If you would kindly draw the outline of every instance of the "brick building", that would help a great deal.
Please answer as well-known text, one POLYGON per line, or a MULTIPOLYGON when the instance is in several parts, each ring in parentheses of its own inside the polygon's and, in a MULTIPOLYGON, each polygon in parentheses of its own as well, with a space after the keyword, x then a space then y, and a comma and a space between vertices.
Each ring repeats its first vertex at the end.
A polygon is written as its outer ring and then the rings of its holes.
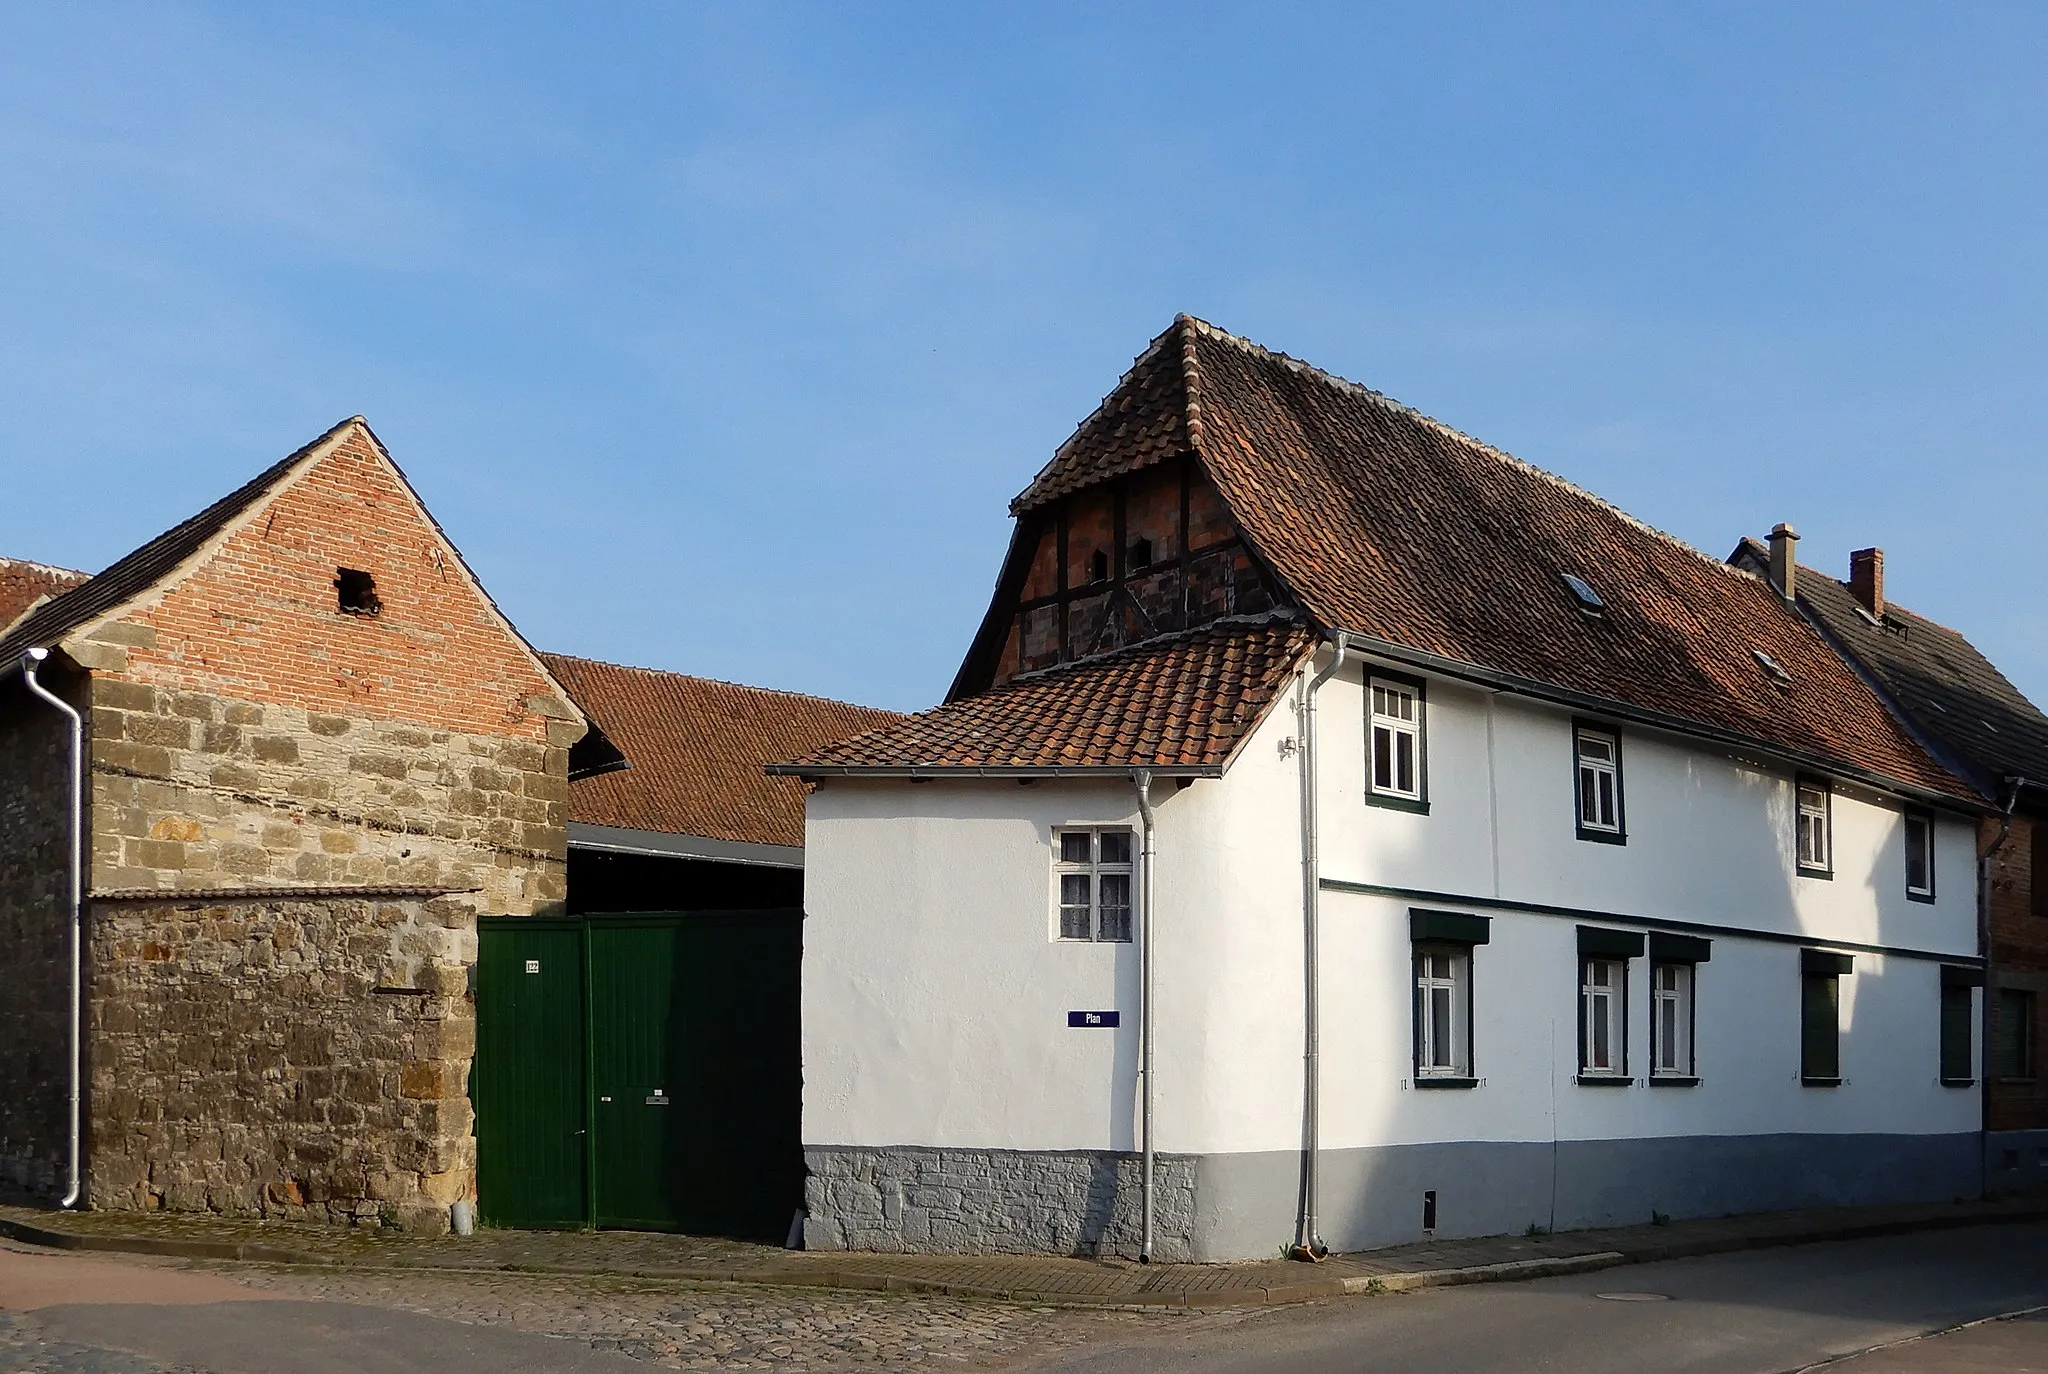
POLYGON ((479 913, 543 915, 564 909, 569 776, 606 760, 605 747, 549 670, 494 605, 361 417, 345 421, 218 502, 89 579, 13 562, 0 566, 10 622, 0 636, 0 978, 0 1184, 46 1196, 65 1193, 70 1172, 70 722, 31 680, 78 712, 84 740, 81 1169, 93 1207, 205 1209, 310 1218, 383 1216, 434 1227, 474 1186, 475 1151, 465 1084, 475 1033, 468 983, 479 913))
MULTIPOLYGON (((1926 896, 1948 882, 1976 886, 1989 980, 1983 1013, 1986 1180, 1990 1190, 2048 1186, 2048 1086, 2040 1067, 2043 1003, 2048 1001, 2048 885, 2034 876, 2048 870, 2048 718, 1963 636, 1886 598, 1884 551, 1874 548, 1852 552, 1846 583, 1809 568, 1798 570, 1797 603, 1826 632, 1929 751, 1998 811, 1979 824, 1977 874, 1924 872, 1926 896)), ((1753 562, 1765 556, 1752 542, 1736 554, 1753 562)))

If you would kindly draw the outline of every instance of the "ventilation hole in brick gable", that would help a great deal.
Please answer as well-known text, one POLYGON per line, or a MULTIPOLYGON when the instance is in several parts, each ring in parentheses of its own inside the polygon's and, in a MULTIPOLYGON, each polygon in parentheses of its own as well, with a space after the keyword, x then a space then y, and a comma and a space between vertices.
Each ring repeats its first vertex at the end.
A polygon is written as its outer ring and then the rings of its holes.
POLYGON ((369 573, 341 567, 333 584, 337 591, 338 611, 347 614, 376 617, 381 612, 382 604, 377 594, 374 579, 369 573))
POLYGON ((1142 570, 1150 568, 1154 560, 1152 540, 1145 538, 1139 538, 1132 543, 1130 551, 1130 564, 1133 569, 1142 570))
POLYGON ((1091 556, 1090 564, 1091 582, 1095 583, 1106 582, 1109 578, 1109 560, 1105 551, 1097 550, 1091 556))

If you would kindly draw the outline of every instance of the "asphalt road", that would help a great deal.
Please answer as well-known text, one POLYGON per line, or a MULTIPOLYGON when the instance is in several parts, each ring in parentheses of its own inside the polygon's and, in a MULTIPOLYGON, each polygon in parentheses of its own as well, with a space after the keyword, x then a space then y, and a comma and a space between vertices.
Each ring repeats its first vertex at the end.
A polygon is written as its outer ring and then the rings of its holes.
MULTIPOLYGON (((1395 1374, 1399 1372, 1629 1374, 1769 1374, 1797 1370, 1966 1322, 2048 1303, 2048 1225, 1986 1227, 1617 1268, 1586 1275, 1516 1284, 1445 1289, 1279 1310, 1187 1338, 1101 1349, 1030 1366, 1036 1370, 1096 1374, 1395 1374), (1650 1300, 1614 1300, 1601 1294, 1649 1296, 1650 1300)), ((2048 1369, 2048 1321, 2005 1322, 1876 1351, 1833 1367, 1830 1374, 2048 1369)))

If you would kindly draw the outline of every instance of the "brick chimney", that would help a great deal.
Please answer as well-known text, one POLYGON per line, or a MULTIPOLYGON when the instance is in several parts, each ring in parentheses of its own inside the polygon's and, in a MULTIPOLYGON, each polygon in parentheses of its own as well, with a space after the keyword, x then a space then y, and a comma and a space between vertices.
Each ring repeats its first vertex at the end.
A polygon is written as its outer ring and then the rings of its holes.
POLYGON ((1770 581, 1788 601, 1794 598, 1797 567, 1795 545, 1799 536, 1791 524, 1782 522, 1773 527, 1769 537, 1770 563, 1770 581))
POLYGON ((1884 582, 1884 554, 1881 548, 1874 547, 1853 551, 1850 555, 1850 588, 1855 597, 1872 616, 1882 621, 1885 611, 1884 582))

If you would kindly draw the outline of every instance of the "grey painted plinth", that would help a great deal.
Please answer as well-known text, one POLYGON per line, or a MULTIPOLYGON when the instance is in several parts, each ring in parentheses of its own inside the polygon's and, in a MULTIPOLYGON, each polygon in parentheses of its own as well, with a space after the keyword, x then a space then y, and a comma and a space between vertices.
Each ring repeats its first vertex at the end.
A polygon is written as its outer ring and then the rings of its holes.
MULTIPOLYGON (((1817 1207, 1941 1201, 1977 1196, 1981 1186, 1977 1133, 1939 1135, 1862 1134, 1718 1136, 1550 1142, 1454 1142, 1324 1151, 1321 1162, 1321 1234, 1336 1250, 1359 1250, 1422 1240, 1424 1191, 1436 1192, 1436 1238, 1456 1238, 1519 1233, 1533 1225, 1561 1230, 1647 1223, 1657 1214, 1681 1218, 1817 1207)), ((1192 1252, 1203 1261, 1265 1257, 1291 1236, 1300 1185, 1300 1156, 1293 1152, 1198 1156, 1192 1252)))
MULTIPOLYGON (((805 1248, 820 1250, 1137 1256, 1141 1244, 1141 1157, 1125 1153, 817 1146, 807 1150, 805 1248)), ((1195 1161, 1186 1156, 1157 1156, 1155 1162, 1155 1257, 1166 1262, 1193 1258, 1190 1239, 1195 1209, 1195 1161)))

